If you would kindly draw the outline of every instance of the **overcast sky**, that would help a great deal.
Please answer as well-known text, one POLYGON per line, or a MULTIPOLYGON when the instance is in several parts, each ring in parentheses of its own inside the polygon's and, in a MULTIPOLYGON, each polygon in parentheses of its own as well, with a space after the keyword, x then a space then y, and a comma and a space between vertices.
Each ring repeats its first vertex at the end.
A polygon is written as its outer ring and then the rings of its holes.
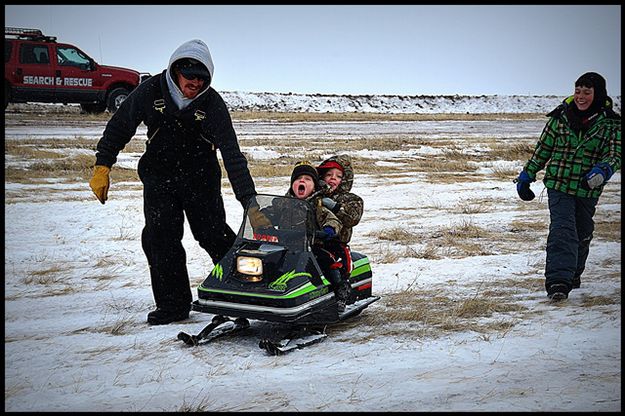
POLYGON ((621 6, 463 5, 428 6, 424 5, 356 6, 323 5, 289 6, 259 5, 212 6, 208 5, 161 6, 79 5, 64 6, 42 5, 7 5, 5 9, 5 26, 37 28, 63 42, 74 44, 100 63, 128 67, 155 74, 166 68, 170 56, 181 43, 198 37, 208 44, 215 66, 213 87, 220 91, 317 93, 332 94, 466 95, 499 94, 566 95, 572 93, 575 80, 586 71, 597 71, 606 78, 609 95, 621 95, 621 6))

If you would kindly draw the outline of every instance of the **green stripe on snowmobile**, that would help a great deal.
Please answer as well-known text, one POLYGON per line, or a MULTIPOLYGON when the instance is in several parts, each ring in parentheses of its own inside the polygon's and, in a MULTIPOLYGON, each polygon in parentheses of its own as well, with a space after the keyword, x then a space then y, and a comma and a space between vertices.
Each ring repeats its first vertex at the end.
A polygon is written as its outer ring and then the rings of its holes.
POLYGON ((361 259, 354 261, 353 264, 354 269, 355 269, 366 264, 369 264, 369 262, 368 258, 361 258, 361 259))
MULTIPOLYGON (((197 289, 206 292, 220 293, 227 294, 231 294, 245 296, 266 298, 273 299, 286 299, 295 298, 318 289, 317 287, 309 282, 300 288, 294 291, 290 292, 286 294, 276 295, 272 295, 256 293, 241 292, 237 291, 229 290, 212 289, 199 286, 197 289)), ((329 285, 329 282, 325 278, 321 278, 324 285, 329 285)))
POLYGON ((221 281, 223 277, 223 267, 219 263, 215 265, 215 266, 211 272, 210 275, 214 275, 217 279, 221 281))
POLYGON ((284 274, 274 281, 267 286, 271 289, 284 291, 286 290, 288 281, 294 278, 299 276, 303 276, 312 277, 310 273, 302 272, 297 273, 293 270, 284 274))
POLYGON ((371 271, 370 263, 369 263, 368 259, 364 258, 354 262, 354 268, 351 273, 350 275, 351 277, 355 277, 360 275, 371 271))

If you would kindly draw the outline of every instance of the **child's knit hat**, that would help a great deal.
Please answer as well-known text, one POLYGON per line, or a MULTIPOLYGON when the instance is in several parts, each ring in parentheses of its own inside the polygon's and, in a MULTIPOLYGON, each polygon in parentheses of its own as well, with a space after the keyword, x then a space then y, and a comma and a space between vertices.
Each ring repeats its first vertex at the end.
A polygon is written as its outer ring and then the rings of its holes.
POLYGON ((300 175, 306 175, 311 176, 317 188, 318 184, 319 178, 316 168, 307 161, 302 161, 297 163, 292 172, 291 179, 291 186, 300 175))
POLYGON ((328 160, 319 165, 317 169, 320 170, 324 170, 334 168, 340 169, 339 170, 344 173, 344 168, 341 164, 334 160, 328 160))

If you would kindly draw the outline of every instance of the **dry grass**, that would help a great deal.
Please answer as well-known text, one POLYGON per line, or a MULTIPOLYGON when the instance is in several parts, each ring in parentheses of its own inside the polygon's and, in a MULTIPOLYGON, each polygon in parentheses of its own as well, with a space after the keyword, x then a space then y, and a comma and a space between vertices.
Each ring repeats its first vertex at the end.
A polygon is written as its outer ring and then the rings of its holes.
MULTIPOLYGON (((379 307, 375 309, 375 313, 371 313, 364 315, 354 322, 347 322, 338 326, 338 333, 342 332, 345 326, 360 326, 369 325, 376 328, 375 336, 430 337, 438 337, 451 332, 461 332, 472 331, 485 334, 494 333, 504 334, 517 322, 528 309, 515 301, 509 301, 502 297, 493 296, 493 292, 480 292, 464 297, 452 298, 446 295, 440 295, 445 291, 408 289, 403 291, 383 295, 379 307)), ((361 341, 366 342, 367 336, 362 336, 361 341)), ((329 330, 334 332, 334 326, 329 330)))
POLYGON ((422 240, 423 236, 417 233, 412 232, 407 230, 403 227, 392 227, 392 228, 379 231, 378 232, 370 233, 368 235, 376 238, 383 241, 392 241, 407 244, 411 244, 422 240))
POLYGON ((299 159, 295 158, 291 159, 289 158, 271 162, 267 161, 254 161, 249 163, 250 174, 255 178, 260 177, 264 177, 268 178, 290 176, 294 165, 299 159))
MULTIPOLYGON (((498 280, 497 284, 509 295, 510 289, 514 289, 521 290, 529 292, 535 292, 544 290, 544 277, 535 278, 537 277, 529 278, 518 278, 502 278, 498 280)), ((527 273, 531 275, 542 274, 542 270, 536 269, 527 273)))
MULTIPOLYGON (((61 144, 57 141, 44 141, 35 149, 29 140, 11 140, 5 144, 5 154, 26 162, 18 166, 11 164, 5 165, 5 178, 8 182, 23 183, 40 183, 47 178, 56 178, 77 179, 88 182, 92 174, 95 161, 94 154, 78 154, 65 156, 61 153, 45 149, 53 149, 76 148, 67 143, 61 144)), ((448 183, 483 179, 470 174, 478 169, 478 165, 472 162, 476 158, 460 151, 446 149, 442 155, 425 158, 407 158, 394 160, 398 165, 382 166, 371 163, 370 159, 353 157, 354 169, 360 174, 404 174, 410 172, 421 172, 426 173, 425 179, 434 183, 448 183)), ((303 154, 313 155, 328 148, 328 143, 310 141, 305 149, 298 147, 291 149, 288 141, 274 144, 280 148, 281 153, 294 155, 270 160, 256 160, 247 154, 250 171, 253 177, 273 177, 290 175, 293 165, 302 159, 303 154)), ((388 151, 404 149, 411 143, 419 143, 423 141, 403 139, 380 138, 359 140, 347 142, 335 141, 334 152, 354 152, 360 148, 375 151, 388 151)), ((122 168, 117 165, 112 170, 111 179, 120 182, 139 180, 135 169, 122 168)), ((123 152, 142 154, 145 145, 139 140, 132 140, 123 152)), ((95 144, 91 143, 89 147, 95 149, 95 144)), ((318 160, 311 156, 312 163, 318 160)), ((222 176, 226 176, 222 166, 222 176)), ((86 145, 83 141, 79 146, 86 145)), ((438 142, 437 146, 444 145, 438 142)))
MULTIPOLYGON (((516 252, 522 247, 535 245, 537 238, 546 238, 548 223, 543 219, 527 220, 516 220, 511 223, 509 228, 503 229, 480 225, 476 224, 473 218, 469 217, 461 219, 455 223, 447 226, 437 226, 424 231, 415 231, 403 226, 392 227, 371 232, 365 235, 385 244, 379 244, 374 257, 375 261, 381 263, 394 263, 402 258, 412 258, 435 259, 444 257, 459 258, 478 256, 496 255, 516 252)), ((460 205, 449 210, 450 213, 477 214, 490 211, 486 204, 476 204, 460 205)), ((423 210, 434 208, 428 207, 419 207, 423 210)), ((442 211, 438 206, 437 210, 442 211)))
POLYGON ((520 220, 513 220, 510 224, 510 232, 514 233, 533 232, 547 232, 549 224, 545 221, 541 219, 524 219, 520 220))
POLYGON ((430 260, 441 259, 442 257, 439 253, 438 248, 430 244, 426 244, 425 246, 420 248, 406 247, 404 251, 398 254, 400 258, 417 258, 430 260))
POLYGON ((590 307, 610 305, 621 305, 621 289, 614 291, 611 295, 607 296, 597 295, 598 296, 590 295, 583 295, 582 300, 582 307, 590 307))
MULTIPOLYGON (((414 175, 414 173, 424 173, 423 180, 434 183, 450 183, 479 180, 485 179, 480 176, 470 175, 480 167, 466 160, 467 156, 453 153, 446 157, 440 156, 433 156, 426 158, 393 158, 393 165, 380 165, 373 163, 371 159, 356 156, 352 157, 354 169, 360 175, 414 175)), ((296 161, 302 160, 302 156, 282 157, 277 160, 253 160, 250 164, 251 170, 270 175, 277 176, 277 172, 288 175, 296 161)), ((339 146, 333 146, 333 153, 354 152, 347 147, 341 150, 339 146)), ((381 147, 377 149, 368 148, 370 150, 389 151, 393 149, 381 147)), ((315 149, 324 149, 328 145, 321 145, 315 149)), ((306 154, 306 152, 297 151, 297 155, 306 154)))
POLYGON ((508 160, 517 161, 515 160, 523 161, 527 160, 532 154, 534 149, 536 138, 532 138, 530 143, 515 142, 511 143, 497 143, 491 144, 488 154, 488 158, 492 160, 508 160))
POLYGON ((441 238, 434 244, 438 247, 444 247, 447 255, 451 257, 464 257, 490 255, 494 254, 493 249, 493 238, 496 234, 486 228, 475 225, 467 220, 463 220, 458 224, 453 225, 446 227, 441 227, 438 231, 436 238, 441 238))
MULTIPOLYGON (((438 138, 434 140, 407 136, 395 137, 362 136, 329 140, 325 137, 305 141, 273 136, 240 139, 241 147, 258 146, 277 151, 284 156, 271 160, 254 159, 251 154, 247 155, 252 176, 256 178, 288 177, 294 164, 305 156, 312 162, 321 161, 321 155, 329 149, 334 153, 354 153, 362 150, 386 152, 418 149, 424 146, 440 149, 440 154, 393 159, 394 165, 380 165, 372 163, 370 158, 353 157, 354 168, 359 174, 384 175, 405 175, 409 173, 425 173, 423 180, 435 183, 446 183, 482 180, 484 176, 475 174, 480 162, 499 159, 514 160, 525 158, 531 153, 531 145, 494 139, 481 139, 490 150, 477 153, 466 151, 462 144, 463 140, 438 138)), ((21 162, 5 164, 5 181, 17 183, 42 183, 49 178, 61 178, 86 182, 90 179, 95 161, 96 138, 75 137, 68 140, 30 138, 5 140, 5 156, 21 162), (79 150, 86 153, 70 154, 70 150, 79 150)), ((309 113, 275 113, 251 112, 247 113, 234 113, 233 118, 242 120, 315 121, 329 122, 350 120, 359 121, 396 120, 488 120, 508 118, 527 119, 529 115, 478 115, 456 114, 423 115, 413 114, 309 113)), ((99 115, 81 115, 74 106, 74 113, 60 107, 57 111, 61 121, 73 119, 77 122, 102 121, 111 116, 99 115)), ((111 172, 112 180, 119 182, 135 182, 139 180, 135 169, 124 169, 117 165, 111 172)), ((137 137, 127 144, 122 153, 142 154, 145 149, 145 140, 137 137)), ((495 170, 495 176, 513 179, 518 172, 495 170)), ((25 110, 22 115, 30 113, 25 110)))
POLYGON ((611 241, 621 241, 621 221, 620 217, 611 220, 605 221, 596 218, 595 229, 593 233, 594 236, 600 238, 605 239, 611 241))
POLYGON ((507 169, 498 167, 494 167, 496 168, 493 168, 493 176, 495 179, 504 180, 508 180, 512 181, 517 177, 519 173, 519 169, 507 169))
POLYGON ((98 333, 114 335, 127 335, 132 332, 133 329, 136 329, 136 323, 133 319, 129 318, 119 318, 112 323, 99 326, 87 327, 80 328, 71 332, 76 334, 83 333, 98 333))
POLYGON ((58 283, 62 281, 65 274, 71 271, 71 268, 67 266, 63 266, 56 264, 52 264, 48 266, 38 270, 31 271, 27 276, 22 279, 22 283, 26 285, 41 285, 45 286, 58 283))
MULTIPOLYGON (((244 111, 230 111, 233 120, 268 120, 288 122, 316 121, 325 122, 348 121, 405 121, 476 120, 533 119, 545 118, 542 114, 527 113, 493 114, 454 114, 448 113, 426 114, 413 113, 403 114, 395 114, 352 112, 331 113, 301 112, 244 111)), ((46 106, 45 115, 52 114, 56 120, 99 121, 107 121, 111 118, 111 114, 107 112, 96 114, 82 114, 80 107, 73 105, 65 105, 61 106, 46 106)), ((6 112, 20 116, 41 117, 41 106, 30 104, 9 104, 6 112)))

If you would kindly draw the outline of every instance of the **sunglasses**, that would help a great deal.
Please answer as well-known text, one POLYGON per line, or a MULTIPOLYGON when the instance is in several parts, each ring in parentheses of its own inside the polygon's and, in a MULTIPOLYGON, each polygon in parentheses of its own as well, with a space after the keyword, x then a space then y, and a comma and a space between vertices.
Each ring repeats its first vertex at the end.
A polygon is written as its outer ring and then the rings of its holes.
POLYGON ((190 73, 190 69, 186 68, 179 68, 178 71, 184 78, 190 81, 197 79, 203 81, 207 82, 207 78, 203 76, 198 75, 194 73, 190 73))

